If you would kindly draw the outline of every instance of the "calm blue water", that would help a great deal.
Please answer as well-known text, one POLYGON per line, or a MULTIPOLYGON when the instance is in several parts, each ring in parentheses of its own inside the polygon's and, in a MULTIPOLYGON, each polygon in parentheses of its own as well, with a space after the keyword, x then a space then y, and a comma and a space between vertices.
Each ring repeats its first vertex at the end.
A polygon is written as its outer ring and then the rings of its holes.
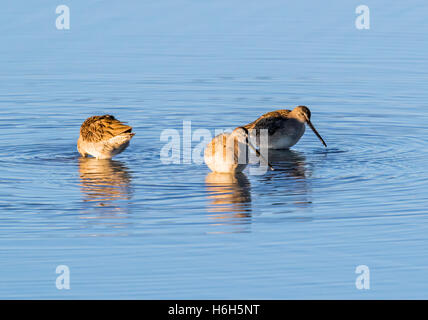
POLYGON ((0 298, 36 298, 251 299, 338 298, 343 299, 428 298, 427 126, 428 76, 428 4, 422 0, 409 3, 370 0, 363 3, 370 7, 370 30, 355 29, 355 8, 362 3, 354 1, 300 2, 215 1, 209 2, 191 1, 70 1, 70 30, 55 29, 55 8, 62 2, 48 1, 16 1, 2 6, 0 18, 0 298), (163 164, 160 160, 161 134, 164 129, 176 129, 182 134, 183 121, 191 121, 192 132, 198 129, 224 129, 246 124, 267 111, 304 104, 311 108, 313 122, 329 146, 326 150, 309 129, 292 151, 272 154, 270 160, 278 170, 261 175, 218 176, 212 175, 204 164, 163 164), (111 161, 81 160, 75 148, 80 125, 88 116, 110 113, 133 126, 136 135, 126 151, 111 161), (57 265, 67 265, 70 270, 70 290, 58 290, 55 285, 57 265), (370 290, 358 290, 355 285, 357 265, 367 265, 370 270, 370 290))

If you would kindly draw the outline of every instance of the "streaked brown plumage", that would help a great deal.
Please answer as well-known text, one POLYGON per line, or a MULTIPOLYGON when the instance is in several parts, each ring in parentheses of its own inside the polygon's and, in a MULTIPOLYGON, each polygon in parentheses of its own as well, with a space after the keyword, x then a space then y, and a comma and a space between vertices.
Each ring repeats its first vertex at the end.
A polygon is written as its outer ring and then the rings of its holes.
POLYGON ((222 133, 213 138, 211 142, 206 147, 204 153, 204 160, 208 167, 214 172, 220 172, 224 173, 233 172, 242 172, 248 164, 248 153, 247 130, 241 128, 237 128, 231 133, 222 133))
POLYGON ((298 106, 292 110, 284 109, 269 112, 261 116, 254 121, 244 126, 251 134, 256 134, 257 140, 257 145, 260 145, 260 130, 267 130, 268 136, 268 149, 287 149, 296 144, 305 132, 305 122, 311 128, 326 148, 327 146, 310 121, 311 113, 309 109, 305 106, 298 106))
POLYGON ((109 159, 125 150, 133 136, 136 135, 132 131, 132 127, 129 126, 118 120, 113 115, 104 115, 102 116, 92 116, 84 121, 80 129, 80 135, 77 144, 78 152, 84 157, 91 155, 99 159, 109 159))
POLYGON ((262 159, 264 163, 272 170, 273 170, 272 166, 248 140, 248 130, 242 127, 237 127, 233 132, 220 134, 213 138, 211 142, 206 147, 204 153, 204 159, 206 164, 213 172, 222 173, 242 172, 248 164, 249 154, 248 147, 255 151, 257 156, 262 159))

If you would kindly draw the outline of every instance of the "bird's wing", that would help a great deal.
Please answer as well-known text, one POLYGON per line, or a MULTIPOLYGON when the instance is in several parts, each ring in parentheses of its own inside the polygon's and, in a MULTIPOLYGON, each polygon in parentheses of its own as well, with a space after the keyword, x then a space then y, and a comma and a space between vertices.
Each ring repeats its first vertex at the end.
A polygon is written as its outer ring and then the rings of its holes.
POLYGON ((217 153, 221 153, 225 155, 226 151, 227 141, 228 134, 224 133, 221 133, 213 138, 212 140, 206 147, 205 153, 211 157, 214 157, 217 153))
POLYGON ((230 133, 221 133, 213 138, 211 142, 207 145, 204 154, 210 157, 221 157, 225 160, 232 156, 233 151, 233 157, 236 163, 239 159, 239 142, 236 136, 233 140, 229 140, 231 139, 230 133))
POLYGON ((132 131, 132 127, 129 126, 118 120, 112 115, 104 115, 102 116, 94 116, 89 118, 82 124, 80 132, 83 139, 89 142, 95 142, 108 140, 123 133, 132 131))
POLYGON ((268 129, 269 135, 273 135, 275 131, 282 127, 284 125, 284 121, 288 121, 287 115, 292 111, 285 109, 279 110, 266 113, 254 121, 244 126, 246 128, 249 130, 255 129, 257 132, 261 129, 268 129))

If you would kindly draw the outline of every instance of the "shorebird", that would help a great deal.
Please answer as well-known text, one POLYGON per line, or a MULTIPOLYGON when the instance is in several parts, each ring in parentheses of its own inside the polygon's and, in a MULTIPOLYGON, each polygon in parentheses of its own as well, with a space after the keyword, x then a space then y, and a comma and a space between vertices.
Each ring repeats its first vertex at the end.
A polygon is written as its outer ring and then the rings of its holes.
POLYGON ((326 144, 311 122, 310 120, 311 116, 310 110, 305 106, 298 106, 292 110, 283 109, 270 112, 263 115, 256 120, 244 126, 243 127, 250 131, 250 135, 252 129, 257 136, 257 145, 260 145, 260 130, 264 129, 268 130, 268 149, 287 149, 296 144, 305 132, 305 122, 310 127, 326 148, 326 144))
POLYGON ((102 116, 94 116, 90 117, 84 121, 80 129, 80 135, 77 142, 77 148, 79 153, 84 157, 90 155, 98 159, 109 159, 125 150, 128 146, 131 139, 135 134, 131 132, 133 128, 118 120, 113 115, 104 115, 102 116))
POLYGON ((213 172, 222 173, 242 172, 248 164, 249 153, 248 147, 254 150, 259 157, 273 170, 272 166, 268 162, 253 145, 249 142, 247 129, 243 127, 238 127, 231 133, 223 133, 216 136, 207 146, 204 152, 204 159, 206 164, 213 172))

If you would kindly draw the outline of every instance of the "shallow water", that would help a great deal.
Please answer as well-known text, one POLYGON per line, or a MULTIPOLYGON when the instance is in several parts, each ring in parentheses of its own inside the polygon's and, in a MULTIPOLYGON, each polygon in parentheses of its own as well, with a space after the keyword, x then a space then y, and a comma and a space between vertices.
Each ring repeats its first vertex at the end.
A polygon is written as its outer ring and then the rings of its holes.
POLYGON ((410 7, 384 1, 366 1, 371 11, 371 30, 357 30, 354 25, 356 5, 331 0, 325 7, 305 1, 295 4, 219 1, 208 3, 186 1, 143 4, 137 1, 124 5, 86 1, 71 4, 71 30, 55 30, 55 2, 51 1, 13 3, 0 12, 0 82, 0 298, 172 298, 279 299, 308 298, 427 298, 428 253, 426 145, 428 114, 426 109, 428 5, 418 0, 410 7), (238 176, 212 174, 204 164, 163 164, 160 157, 162 130, 175 129, 183 135, 183 121, 191 121, 192 134, 198 129, 226 129, 245 124, 267 111, 301 104, 311 107, 313 123, 329 145, 326 150, 309 129, 293 150, 271 153, 268 157, 277 170, 261 175, 250 175, 251 166, 238 176), (81 122, 90 115, 110 113, 132 125, 136 134, 129 148, 113 160, 80 159, 75 146, 81 122), (58 290, 55 285, 57 265, 69 266, 71 290, 58 290), (356 266, 367 265, 370 269, 370 290, 356 290, 356 266))

